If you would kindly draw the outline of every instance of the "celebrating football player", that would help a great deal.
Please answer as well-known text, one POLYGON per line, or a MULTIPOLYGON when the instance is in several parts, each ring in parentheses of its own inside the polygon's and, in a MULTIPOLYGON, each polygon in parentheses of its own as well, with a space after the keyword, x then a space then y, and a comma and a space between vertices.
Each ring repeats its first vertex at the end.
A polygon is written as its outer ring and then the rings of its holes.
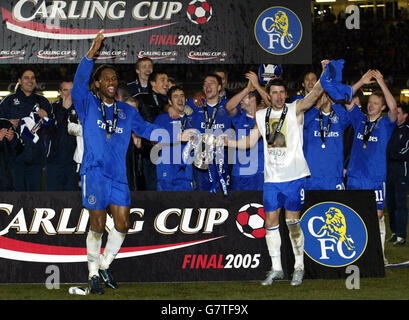
POLYGON ((149 139, 153 130, 159 127, 144 121, 136 109, 128 104, 115 99, 118 87, 118 76, 113 66, 103 65, 97 68, 93 75, 93 84, 95 88, 95 95, 88 90, 88 85, 94 64, 93 58, 101 46, 104 38, 102 30, 95 38, 90 49, 79 65, 74 80, 72 91, 72 97, 77 112, 83 126, 84 150, 81 172, 83 206, 89 210, 90 216, 90 226, 86 241, 89 275, 90 292, 96 294, 103 294, 104 291, 100 283, 101 276, 107 287, 115 289, 117 285, 112 276, 109 267, 121 248, 130 224, 129 220, 130 208, 130 193, 127 180, 126 169, 126 155, 132 131, 139 136, 149 139), (110 230, 104 251, 101 256, 101 243, 106 221, 108 207, 114 221, 114 227, 110 230))

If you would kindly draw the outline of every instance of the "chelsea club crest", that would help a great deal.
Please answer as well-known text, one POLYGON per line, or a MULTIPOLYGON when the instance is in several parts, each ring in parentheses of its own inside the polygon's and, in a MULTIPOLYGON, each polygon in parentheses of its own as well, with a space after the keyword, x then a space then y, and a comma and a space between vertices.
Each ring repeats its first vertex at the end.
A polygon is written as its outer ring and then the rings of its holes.
POLYGON ((296 49, 302 39, 303 34, 303 30, 301 22, 297 15, 289 9, 284 7, 270 7, 262 12, 258 17, 255 23, 254 29, 255 37, 259 45, 267 52, 274 55, 284 55, 289 53, 296 49))

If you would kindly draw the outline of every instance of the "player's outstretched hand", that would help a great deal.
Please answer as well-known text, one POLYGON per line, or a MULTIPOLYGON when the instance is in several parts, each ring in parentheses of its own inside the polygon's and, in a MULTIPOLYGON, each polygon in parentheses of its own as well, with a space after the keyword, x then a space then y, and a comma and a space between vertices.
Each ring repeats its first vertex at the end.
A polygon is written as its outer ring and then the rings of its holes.
POLYGON ((90 59, 92 59, 95 55, 96 53, 100 48, 105 35, 103 35, 104 29, 100 30, 94 39, 90 49, 89 50, 87 54, 87 58, 90 59))

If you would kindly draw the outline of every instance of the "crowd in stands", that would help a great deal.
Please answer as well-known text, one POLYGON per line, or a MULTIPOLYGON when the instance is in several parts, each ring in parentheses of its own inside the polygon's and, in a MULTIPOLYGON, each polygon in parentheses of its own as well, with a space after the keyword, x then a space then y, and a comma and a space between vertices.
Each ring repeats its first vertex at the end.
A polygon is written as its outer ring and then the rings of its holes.
MULTIPOLYGON (((409 70, 409 63, 407 59, 409 52, 409 18, 406 11, 400 10, 397 15, 400 19, 390 20, 377 19, 371 15, 361 13, 360 20, 360 28, 348 30, 345 25, 345 14, 326 18, 321 20, 313 19, 312 32, 313 45, 312 50, 313 62, 312 66, 298 65, 285 65, 284 79, 300 79, 304 72, 312 67, 319 70, 321 57, 325 56, 334 59, 344 58, 347 62, 344 71, 345 78, 355 81, 355 77, 369 69, 374 68, 385 70, 385 75, 389 80, 403 78, 406 83, 409 70)), ((191 81, 200 82, 199 75, 208 73, 214 66, 206 64, 174 65, 168 64, 166 68, 168 74, 183 83, 191 81)), ((76 65, 70 64, 44 64, 35 72, 39 80, 56 82, 74 74, 76 69, 76 65)), ((253 65, 224 65, 229 75, 230 83, 241 80, 244 73, 251 69, 258 69, 253 65)), ((23 66, 3 63, 0 67, 0 79, 10 79, 15 82, 23 66)), ((133 74, 129 72, 129 65, 117 65, 119 72, 123 75, 123 79, 128 82, 133 80, 133 74)))

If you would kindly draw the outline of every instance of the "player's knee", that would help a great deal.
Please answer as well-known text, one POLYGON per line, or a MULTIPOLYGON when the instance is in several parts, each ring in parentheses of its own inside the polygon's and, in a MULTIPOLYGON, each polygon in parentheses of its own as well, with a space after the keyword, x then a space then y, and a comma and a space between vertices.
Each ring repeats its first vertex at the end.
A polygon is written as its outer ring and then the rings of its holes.
POLYGON ((101 216, 91 215, 90 220, 90 229, 94 231, 99 233, 103 233, 105 228, 106 218, 106 217, 101 216))
POLYGON ((127 233, 130 227, 130 223, 129 219, 123 218, 125 219, 120 219, 115 223, 115 227, 118 231, 123 233, 127 233))
POLYGON ((103 233, 105 228, 105 226, 106 225, 102 224, 91 223, 90 225, 90 229, 93 231, 100 233, 103 233))
POLYGON ((265 222, 265 226, 267 229, 275 227, 279 224, 278 214, 276 213, 267 213, 266 216, 265 222))

